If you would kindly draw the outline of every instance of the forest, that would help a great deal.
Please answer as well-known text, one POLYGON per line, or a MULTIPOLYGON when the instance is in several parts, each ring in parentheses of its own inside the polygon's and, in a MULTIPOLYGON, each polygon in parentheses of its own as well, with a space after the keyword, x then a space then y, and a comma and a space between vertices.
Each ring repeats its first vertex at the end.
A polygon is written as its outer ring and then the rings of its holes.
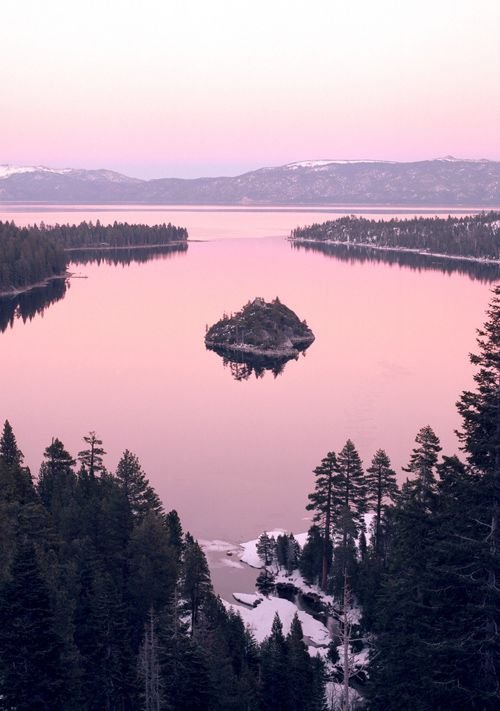
MULTIPOLYGON (((17 227, 14 222, 0 222, 0 293, 15 292, 64 274, 69 260, 75 261, 72 250, 104 248, 125 248, 161 246, 173 247, 177 246, 186 248, 188 235, 186 229, 168 224, 150 225, 121 223, 115 222, 110 225, 102 225, 98 219, 95 223, 84 221, 77 225, 63 225, 47 226, 43 224, 26 227, 17 227)), ((84 255, 80 255, 80 259, 85 259, 84 255)))
POLYGON ((36 479, 26 466, 11 425, 6 420, 0 440, 0 710, 132 709, 186 711, 326 711, 365 708, 371 711, 436 710, 495 711, 500 701, 500 564, 499 541, 500 467, 500 289, 497 285, 471 361, 475 369, 473 388, 462 393, 456 405, 461 419, 459 438, 464 457, 443 455, 438 436, 428 424, 419 430, 405 470, 407 480, 399 487, 388 454, 379 447, 366 470, 351 439, 339 452, 327 452, 314 471, 307 507, 313 522, 302 550, 292 535, 260 536, 257 549, 263 564, 257 583, 263 596, 281 593, 276 574, 280 570, 327 596, 335 623, 330 647, 322 657, 309 654, 297 616, 286 636, 278 616, 264 642, 258 644, 237 613, 213 593, 207 561, 199 544, 183 529, 176 511, 164 508, 135 455, 125 450, 114 473, 105 468, 103 443, 93 431, 84 437, 83 449, 74 458, 56 437, 48 445, 36 479), (333 703, 327 691, 335 686, 343 691, 333 703))
POLYGON ((500 213, 491 211, 472 216, 440 218, 436 217, 423 217, 404 219, 377 220, 354 216, 344 217, 339 219, 292 230, 291 240, 309 240, 321 242, 329 241, 349 245, 360 245, 374 248, 415 250, 425 253, 477 259, 500 260, 500 213))

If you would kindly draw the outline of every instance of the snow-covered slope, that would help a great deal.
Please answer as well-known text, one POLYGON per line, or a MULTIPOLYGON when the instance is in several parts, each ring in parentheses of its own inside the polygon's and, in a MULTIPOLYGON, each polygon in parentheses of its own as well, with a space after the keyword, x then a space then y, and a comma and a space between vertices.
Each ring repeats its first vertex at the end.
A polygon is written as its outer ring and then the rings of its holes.
POLYGON ((50 168, 43 166, 17 166, 6 164, 0 165, 0 179, 5 179, 15 175, 30 173, 49 173, 62 175, 72 172, 72 169, 64 169, 50 168))

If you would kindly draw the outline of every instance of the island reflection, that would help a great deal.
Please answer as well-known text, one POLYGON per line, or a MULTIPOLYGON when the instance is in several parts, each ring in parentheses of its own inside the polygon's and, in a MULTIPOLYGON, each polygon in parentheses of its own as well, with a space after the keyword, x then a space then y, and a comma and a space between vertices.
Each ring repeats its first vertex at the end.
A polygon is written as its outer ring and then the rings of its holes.
MULTIPOLYGON (((223 366, 228 369, 234 380, 243 381, 250 379, 253 375, 257 379, 263 378, 266 372, 272 373, 275 378, 283 374, 286 364, 291 360, 298 360, 298 356, 280 357, 281 358, 239 353, 234 352, 228 353, 225 349, 214 346, 206 346, 206 349, 215 352, 222 358, 223 366)), ((305 350, 301 352, 305 357, 305 350)))

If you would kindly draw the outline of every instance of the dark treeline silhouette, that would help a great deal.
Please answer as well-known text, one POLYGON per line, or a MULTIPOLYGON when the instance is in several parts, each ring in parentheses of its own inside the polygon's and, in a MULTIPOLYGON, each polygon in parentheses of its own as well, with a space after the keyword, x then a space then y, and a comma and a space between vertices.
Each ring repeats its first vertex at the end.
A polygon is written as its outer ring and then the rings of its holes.
POLYGON ((31 320, 37 315, 43 315, 47 308, 64 297, 69 286, 69 282, 64 279, 56 279, 50 281, 47 285, 35 288, 25 292, 13 296, 0 298, 0 332, 4 332, 7 328, 15 326, 16 321, 21 321, 24 323, 31 320))
POLYGON ((23 457, 10 424, 6 420, 0 440, 0 709, 6 711, 101 711, 105 709, 159 711, 324 711, 324 666, 320 659, 309 656, 298 616, 285 636, 280 619, 276 616, 270 636, 259 646, 236 613, 227 609, 213 592, 207 562, 201 548, 189 533, 184 533, 176 511, 166 511, 133 453, 125 450, 114 473, 105 470, 103 445, 94 432, 84 438, 84 447, 75 460, 57 438, 47 446, 37 481, 23 464, 23 457))
POLYGON ((118 222, 108 225, 102 225, 98 219, 95 223, 83 221, 78 225, 57 225, 48 227, 42 223, 38 229, 48 235, 59 244, 63 245, 67 249, 104 246, 117 247, 123 247, 163 245, 167 245, 173 242, 183 242, 188 240, 188 234, 185 228, 163 223, 157 225, 131 224, 118 222))
POLYGON ((47 226, 43 223, 28 227, 17 227, 14 222, 0 222, 0 293, 26 288, 64 273, 68 260, 74 259, 72 250, 84 248, 113 247, 117 248, 145 246, 169 246, 180 242, 185 250, 188 235, 186 229, 168 224, 152 225, 119 223, 115 221, 112 225, 103 225, 97 220, 96 224, 84 221, 78 225, 63 225, 47 226))
POLYGON ((419 250, 425 252, 474 258, 500 260, 500 212, 488 212, 473 216, 440 218, 422 217, 407 219, 376 220, 353 216, 338 219, 293 230, 291 238, 299 240, 303 239, 322 241, 329 240, 343 243, 369 245, 376 247, 419 250))
POLYGON ((329 242, 313 241, 302 241, 298 239, 290 242, 292 249, 319 252, 328 257, 353 264, 362 262, 383 263, 409 268, 416 271, 433 270, 448 274, 455 274, 468 275, 471 279, 488 283, 496 281, 500 278, 500 265, 485 262, 450 259, 446 257, 439 257, 412 252, 379 250, 354 244, 341 244, 329 242))
POLYGON ((0 222, 0 293, 21 289, 44 281, 53 277, 64 273, 66 266, 66 257, 61 244, 41 233, 38 229, 17 227, 13 222, 0 222))

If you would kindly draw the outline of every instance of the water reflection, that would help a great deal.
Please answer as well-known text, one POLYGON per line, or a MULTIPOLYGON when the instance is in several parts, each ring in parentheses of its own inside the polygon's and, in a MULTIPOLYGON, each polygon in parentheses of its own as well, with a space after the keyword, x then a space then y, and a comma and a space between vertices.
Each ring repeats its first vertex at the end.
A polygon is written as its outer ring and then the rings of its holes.
POLYGON ((133 263, 142 263, 159 259, 168 259, 187 252, 188 248, 188 243, 177 243, 170 245, 163 245, 155 247, 149 247, 97 249, 80 249, 68 250, 68 255, 72 263, 77 264, 104 264, 116 266, 118 265, 127 266, 133 263))
MULTIPOLYGON (((252 374, 257 379, 263 378, 266 372, 272 373, 275 378, 283 374, 286 364, 291 360, 298 360, 298 356, 279 357, 281 358, 253 355, 246 353, 229 352, 223 348, 212 346, 206 346, 207 349, 215 352, 222 358, 223 366, 228 369, 234 380, 241 381, 245 381, 251 378, 252 374)), ((301 354, 305 356, 305 349, 301 354)))
POLYGON ((357 262, 387 263, 409 268, 416 271, 431 270, 449 274, 459 274, 469 276, 471 279, 486 283, 496 282, 500 277, 500 266, 495 264, 464 261, 443 257, 427 256, 410 252, 395 252, 372 249, 356 245, 348 245, 294 240, 290 242, 292 249, 318 252, 341 261, 353 264, 357 262))
POLYGON ((0 298, 0 332, 5 332, 10 326, 12 329, 17 321, 21 321, 25 323, 32 320, 37 314, 43 316, 46 309, 53 304, 63 298, 69 286, 68 280, 62 278, 58 278, 50 281, 46 286, 38 287, 27 292, 21 293, 14 296, 0 298))
MULTIPOLYGON (((16 322, 26 323, 38 315, 42 316, 47 308, 64 297, 71 283, 66 278, 57 278, 48 282, 45 286, 37 287, 26 292, 6 297, 0 297, 0 333, 5 332, 9 327, 13 328, 16 322)), ((116 265, 128 266, 134 263, 144 263, 152 260, 167 259, 186 253, 188 248, 187 244, 180 243, 175 245, 141 248, 94 250, 69 250, 68 255, 72 265, 116 265)))

